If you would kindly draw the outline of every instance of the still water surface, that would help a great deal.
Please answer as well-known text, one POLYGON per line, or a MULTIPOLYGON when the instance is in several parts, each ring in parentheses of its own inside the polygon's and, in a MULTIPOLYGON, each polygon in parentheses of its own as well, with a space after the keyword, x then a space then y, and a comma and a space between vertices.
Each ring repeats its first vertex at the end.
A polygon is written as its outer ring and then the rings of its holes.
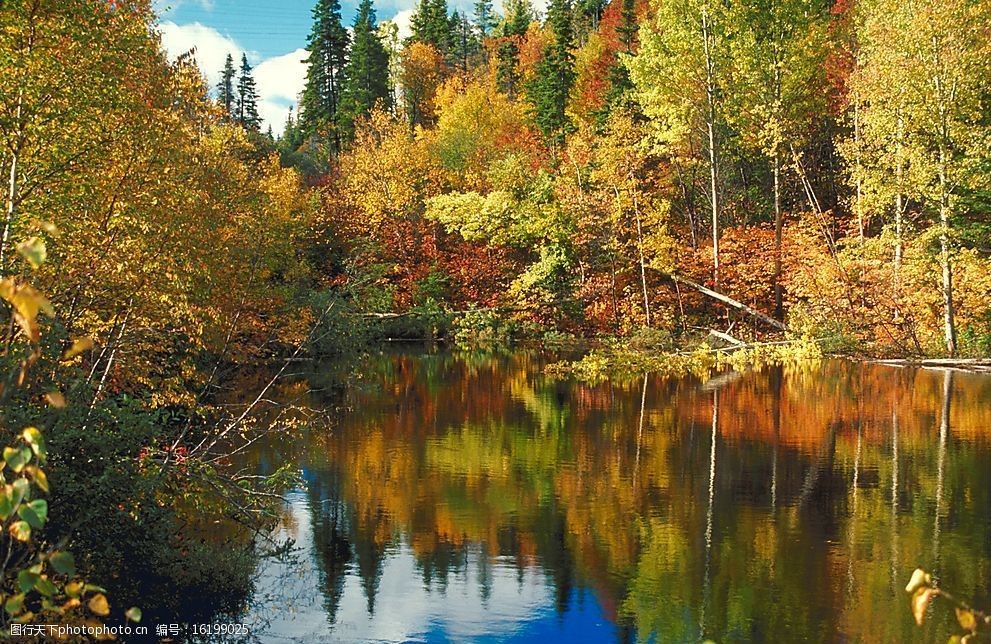
MULTIPOLYGON (((954 632, 951 611, 936 605, 922 630, 914 625, 903 588, 916 565, 934 570, 943 585, 987 608, 991 602, 991 376, 880 367, 837 361, 698 379, 645 376, 590 385, 544 376, 548 356, 526 352, 490 357, 423 350, 385 353, 371 360, 357 385, 349 387, 333 429, 307 432, 255 455, 262 470, 293 462, 303 470, 306 487, 293 492, 278 537, 296 540, 293 557, 264 560, 247 622, 261 640, 275 642, 701 641, 943 642, 954 632)), ((307 405, 332 407, 313 393, 307 405)))

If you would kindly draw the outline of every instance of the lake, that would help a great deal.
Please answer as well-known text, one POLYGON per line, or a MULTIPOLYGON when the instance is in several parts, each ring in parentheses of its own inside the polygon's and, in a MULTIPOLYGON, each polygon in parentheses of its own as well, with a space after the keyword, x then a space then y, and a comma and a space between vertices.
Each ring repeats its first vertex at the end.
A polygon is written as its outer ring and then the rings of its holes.
MULTIPOLYGON (((343 394, 305 393, 301 398, 310 411, 331 418, 330 428, 303 430, 252 455, 262 472, 286 463, 299 464, 306 485, 292 492, 276 540, 293 539, 290 555, 263 559, 245 622, 259 640, 277 642, 701 641, 942 642, 958 630, 950 607, 936 602, 923 629, 914 624, 904 586, 917 565, 933 571, 944 588, 991 608, 991 376, 884 367, 837 360, 702 378, 639 376, 592 385, 545 376, 543 366, 557 358, 537 351, 485 356, 411 347, 374 355, 343 394)), ((305 382, 288 387, 299 396, 305 382)))

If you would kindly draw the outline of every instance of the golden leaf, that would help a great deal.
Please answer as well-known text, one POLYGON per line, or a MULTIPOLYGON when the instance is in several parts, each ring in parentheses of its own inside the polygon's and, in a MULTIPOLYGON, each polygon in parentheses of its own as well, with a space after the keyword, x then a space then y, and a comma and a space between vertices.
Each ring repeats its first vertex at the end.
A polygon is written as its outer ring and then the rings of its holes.
POLYGON ((82 353, 91 349, 94 345, 93 337, 87 336, 75 339, 71 347, 64 352, 63 357, 64 360, 68 360, 82 353))
POLYGON ((53 407, 58 408, 64 408, 66 405, 66 401, 64 396, 61 392, 57 391, 52 391, 45 394, 46 401, 53 407))
POLYGON ((912 613, 918 626, 922 626, 928 606, 932 599, 937 593, 935 589, 928 587, 922 587, 917 590, 913 596, 911 602, 912 613))
POLYGON ((14 280, 7 278, 0 281, 0 297, 8 301, 14 309, 14 318, 30 341, 37 343, 40 339, 40 330, 37 323, 37 315, 42 312, 50 316, 54 316, 54 310, 50 302, 34 288, 25 284, 17 284, 14 280))
POLYGON ((109 615, 110 610, 107 598, 101 593, 100 593, 93 596, 89 601, 87 605, 90 611, 99 616, 105 616, 109 615))
POLYGON ((977 619, 973 611, 957 607, 955 610, 958 621, 961 627, 966 630, 972 632, 976 631, 978 624, 977 619))
POLYGON ((920 588, 931 584, 931 576, 922 569, 918 567, 914 572, 909 582, 905 588, 905 591, 911 594, 920 588))
POLYGON ((47 249, 43 240, 37 237, 31 237, 16 245, 16 249, 20 255, 26 259, 33 269, 37 269, 47 260, 47 249))

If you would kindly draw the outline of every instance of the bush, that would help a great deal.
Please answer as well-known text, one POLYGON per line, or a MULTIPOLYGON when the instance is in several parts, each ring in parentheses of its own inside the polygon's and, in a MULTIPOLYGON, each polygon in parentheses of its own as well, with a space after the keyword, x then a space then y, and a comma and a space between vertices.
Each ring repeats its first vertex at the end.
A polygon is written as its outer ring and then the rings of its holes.
POLYGON ((515 324, 490 310, 473 310, 465 311, 461 317, 455 320, 452 330, 453 341, 457 347, 464 349, 479 349, 489 351, 506 349, 511 345, 515 329, 515 324))

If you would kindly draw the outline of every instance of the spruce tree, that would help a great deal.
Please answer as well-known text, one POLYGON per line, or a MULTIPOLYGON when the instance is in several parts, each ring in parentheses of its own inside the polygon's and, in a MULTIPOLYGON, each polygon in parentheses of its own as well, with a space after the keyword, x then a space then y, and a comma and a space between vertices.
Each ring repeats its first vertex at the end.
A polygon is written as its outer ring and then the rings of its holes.
POLYGON ((411 41, 420 42, 431 45, 444 54, 448 54, 454 41, 452 23, 448 15, 448 8, 446 0, 420 0, 416 10, 411 19, 411 41))
POLYGON ((235 95, 234 86, 235 72, 232 54, 228 53, 222 73, 221 78, 217 85, 218 101, 224 112, 224 120, 229 121, 233 118, 235 106, 235 95))
POLYGON ((236 120, 244 129, 259 131, 261 122, 258 112, 258 96, 255 81, 251 73, 252 69, 247 60, 247 56, 243 53, 237 86, 236 109, 236 120))
POLYGON ((508 0, 506 7, 506 15, 496 35, 500 37, 501 41, 497 50, 497 79, 502 89, 511 97, 515 97, 519 78, 519 45, 526 33, 535 14, 532 6, 528 0, 508 0))
POLYGON ((632 54, 637 37, 638 28, 636 13, 636 0, 622 0, 620 16, 621 23, 616 30, 624 49, 624 53, 632 54))
POLYGON ((542 57, 537 66, 535 76, 527 86, 527 97, 533 106, 535 122, 545 137, 553 144, 563 143, 564 136, 571 125, 565 111, 571 88, 575 78, 574 57, 571 51, 573 45, 572 16, 572 8, 569 0, 551 0, 548 10, 547 22, 554 35, 554 40, 545 49, 542 57))
POLYGON ((450 57, 451 61, 464 72, 468 71, 471 61, 475 60, 481 49, 480 37, 476 34, 475 30, 466 13, 455 11, 451 20, 453 31, 453 39, 450 57))
POLYGON ((389 54, 379 36, 374 7, 371 0, 361 0, 353 27, 353 42, 346 71, 346 82, 342 105, 342 119, 345 128, 350 131, 356 118, 367 115, 379 100, 387 110, 391 107, 392 96, 389 85, 389 54))
POLYGON ((491 0, 477 0, 474 5, 474 24, 480 38, 488 37, 492 31, 495 25, 495 19, 492 9, 492 4, 491 0))
POLYGON ((299 124, 308 136, 325 128, 329 129, 335 150, 339 152, 341 143, 339 113, 345 84, 349 37, 341 22, 341 7, 338 0, 318 0, 313 12, 313 26, 307 42, 308 57, 306 61, 308 65, 306 82, 300 107, 299 124))
POLYGON ((303 144, 304 138, 304 134, 298 122, 293 116, 293 107, 290 106, 283 134, 280 138, 278 144, 278 148, 283 154, 294 152, 303 144))

